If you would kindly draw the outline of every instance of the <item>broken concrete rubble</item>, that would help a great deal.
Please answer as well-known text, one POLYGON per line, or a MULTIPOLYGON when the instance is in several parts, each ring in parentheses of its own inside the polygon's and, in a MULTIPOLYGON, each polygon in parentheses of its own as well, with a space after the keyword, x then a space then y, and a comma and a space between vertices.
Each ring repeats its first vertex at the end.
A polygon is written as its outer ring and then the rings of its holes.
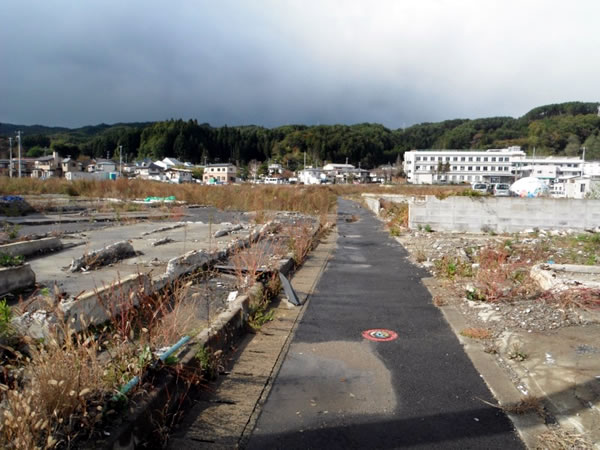
POLYGON ((219 230, 215 232, 214 237, 216 238, 224 236, 233 232, 236 231, 243 229, 243 227, 240 223, 236 225, 228 226, 219 230))
POLYGON ((600 289, 600 266, 579 265, 571 264, 539 264, 532 267, 530 272, 533 279, 537 281, 542 289, 547 290, 555 290, 560 291, 575 287, 581 288, 600 289))
POLYGON ((131 243, 127 241, 121 241, 107 246, 101 249, 90 252, 85 254, 81 257, 73 260, 69 268, 70 273, 102 266, 134 256, 136 253, 131 243))
POLYGON ((5 294, 10 292, 29 288, 35 285, 36 278, 34 272, 29 264, 27 263, 18 266, 0 268, 0 294, 5 294))

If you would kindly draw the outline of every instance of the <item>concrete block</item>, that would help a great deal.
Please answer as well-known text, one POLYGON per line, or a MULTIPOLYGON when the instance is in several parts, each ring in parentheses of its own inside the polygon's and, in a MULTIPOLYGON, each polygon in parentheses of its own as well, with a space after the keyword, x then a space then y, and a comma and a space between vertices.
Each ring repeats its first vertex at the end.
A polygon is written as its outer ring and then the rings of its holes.
POLYGON ((25 257, 37 254, 50 252, 62 249, 63 246, 61 240, 55 237, 47 237, 49 238, 36 239, 36 240, 16 242, 3 245, 0 245, 0 253, 4 253, 13 256, 23 256, 25 257))
POLYGON ((571 264, 539 264, 532 267, 530 271, 531 276, 540 286, 543 290, 553 290, 560 291, 575 288, 581 288, 600 289, 600 266, 577 265, 571 264))
POLYGON ((0 268, 0 294, 5 294, 17 290, 28 288, 35 285, 35 274, 28 263, 26 263, 20 266, 0 268))
POLYGON ((72 320, 73 327, 76 331, 80 331, 84 329, 84 324, 88 326, 102 324, 117 314, 124 308, 138 305, 140 296, 150 291, 151 284, 149 277, 145 274, 133 274, 125 278, 93 292, 88 292, 79 297, 62 301, 59 306, 66 320, 72 320))
POLYGON ((189 252, 188 252, 181 256, 173 258, 168 262, 166 273, 172 281, 181 276, 192 272, 206 264, 210 261, 210 256, 205 250, 194 250, 189 252))
POLYGON ((236 225, 228 226, 224 228, 218 230, 214 233, 214 237, 216 238, 224 236, 229 234, 232 232, 237 231, 243 229, 243 227, 240 223, 236 225))
POLYGON ((74 272, 91 267, 96 267, 106 265, 135 255, 135 251, 131 243, 127 241, 120 241, 97 250, 85 254, 79 258, 73 260, 69 269, 70 272, 74 272))

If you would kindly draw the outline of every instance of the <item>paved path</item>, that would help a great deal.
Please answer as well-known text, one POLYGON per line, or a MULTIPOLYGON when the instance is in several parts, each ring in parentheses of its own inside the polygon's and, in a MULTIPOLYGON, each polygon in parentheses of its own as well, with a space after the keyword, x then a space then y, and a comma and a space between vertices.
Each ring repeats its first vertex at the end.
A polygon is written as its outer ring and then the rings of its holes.
POLYGON ((338 246, 312 297, 248 444, 248 448, 392 448, 398 447, 503 449, 524 448, 509 420, 500 410, 485 403, 495 401, 420 281, 427 273, 413 266, 407 259, 407 252, 383 231, 381 224, 367 211, 346 200, 338 200, 338 246), (375 328, 391 329, 397 333, 398 339, 386 342, 373 342, 362 337, 362 331, 375 328), (347 221, 353 214, 360 219, 355 222, 347 221))

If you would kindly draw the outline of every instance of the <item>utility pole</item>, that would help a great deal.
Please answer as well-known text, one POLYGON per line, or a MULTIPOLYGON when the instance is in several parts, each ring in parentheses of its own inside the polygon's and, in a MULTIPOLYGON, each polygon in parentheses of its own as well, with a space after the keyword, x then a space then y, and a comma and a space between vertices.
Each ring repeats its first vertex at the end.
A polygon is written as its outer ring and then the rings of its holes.
POLYGON ((304 152, 304 169, 306 169, 306 152, 304 152))
POLYGON ((21 154, 21 132, 19 131, 17 132, 18 144, 18 157, 19 161, 18 170, 18 178, 21 178, 21 165, 22 161, 21 154))
POLYGON ((122 145, 119 145, 119 151, 120 167, 120 175, 122 175, 122 145))
POLYGON ((9 143, 10 153, 9 160, 10 158, 9 167, 9 177, 12 178, 13 174, 13 167, 12 148, 12 142, 13 138, 11 137, 9 137, 9 143))
POLYGON ((585 157, 586 147, 585 146, 583 147, 582 148, 583 153, 582 158, 583 162, 585 162, 585 157))

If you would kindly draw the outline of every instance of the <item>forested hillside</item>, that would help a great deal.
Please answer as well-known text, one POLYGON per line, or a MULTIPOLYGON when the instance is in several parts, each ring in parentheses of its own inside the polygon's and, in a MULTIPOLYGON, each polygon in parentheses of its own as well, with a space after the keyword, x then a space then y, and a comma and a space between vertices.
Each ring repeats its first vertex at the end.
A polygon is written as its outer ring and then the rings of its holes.
MULTIPOLYGON (((600 118, 598 114, 598 103, 569 102, 538 107, 519 118, 495 117, 471 120, 457 119, 434 123, 422 123, 403 129, 391 130, 379 124, 333 125, 308 126, 304 125, 288 125, 270 129, 258 126, 215 127, 192 120, 171 120, 155 122, 89 126, 76 129, 19 126, 0 123, 0 136, 10 136, 19 128, 23 133, 23 150, 30 156, 41 155, 46 147, 56 150, 64 156, 118 157, 119 147, 123 147, 123 157, 130 160, 148 157, 155 159, 171 156, 196 163, 229 161, 244 165, 253 160, 261 161, 276 160, 293 170, 302 164, 306 152, 307 163, 346 162, 367 167, 396 162, 406 150, 416 149, 485 149, 519 145, 530 154, 535 147, 537 154, 560 155, 578 155, 581 147, 586 146, 586 159, 600 159, 600 118)), ((8 144, 5 138, 0 140, 0 152, 6 154, 8 144)))

